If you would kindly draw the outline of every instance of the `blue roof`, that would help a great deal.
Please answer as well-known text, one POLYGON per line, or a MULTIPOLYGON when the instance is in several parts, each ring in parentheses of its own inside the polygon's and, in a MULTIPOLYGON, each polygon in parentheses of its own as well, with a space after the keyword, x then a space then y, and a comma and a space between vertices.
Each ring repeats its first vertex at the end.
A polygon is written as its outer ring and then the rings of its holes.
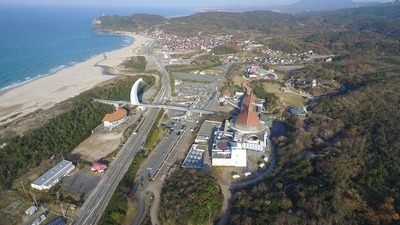
POLYGON ((61 216, 58 217, 46 224, 49 225, 66 225, 66 220, 61 216))

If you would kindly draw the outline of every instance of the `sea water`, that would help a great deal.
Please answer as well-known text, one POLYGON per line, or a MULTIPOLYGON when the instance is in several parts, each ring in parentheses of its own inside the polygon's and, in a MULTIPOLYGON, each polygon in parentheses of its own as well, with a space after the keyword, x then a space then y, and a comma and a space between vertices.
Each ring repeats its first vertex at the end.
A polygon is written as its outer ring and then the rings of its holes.
POLYGON ((127 46, 133 42, 131 37, 119 35, 111 35, 106 33, 98 32, 92 25, 92 20, 102 15, 129 15, 135 13, 149 13, 162 15, 168 17, 191 14, 193 12, 189 9, 172 9, 168 10, 153 8, 143 8, 125 7, 123 8, 101 7, 54 6, 0 5, 0 91, 2 91, 51 74, 100 54, 127 46))

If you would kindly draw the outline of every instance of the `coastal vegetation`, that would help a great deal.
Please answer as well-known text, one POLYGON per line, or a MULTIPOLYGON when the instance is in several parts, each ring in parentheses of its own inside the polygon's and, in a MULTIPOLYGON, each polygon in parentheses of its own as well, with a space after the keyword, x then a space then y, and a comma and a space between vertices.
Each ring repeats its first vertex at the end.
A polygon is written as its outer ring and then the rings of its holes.
POLYGON ((22 136, 17 136, 6 142, 6 144, 0 152, 0 174, 1 188, 4 189, 10 187, 14 179, 24 173, 30 168, 38 166, 43 160, 47 160, 53 156, 59 156, 63 157, 89 136, 91 132, 100 122, 104 115, 113 111, 112 106, 98 103, 93 103, 89 93, 83 93, 74 100, 72 109, 50 120, 42 127, 36 130, 29 131, 22 136))
POLYGON ((191 224, 195 225, 212 224, 218 217, 221 213, 223 198, 221 190, 214 177, 207 173, 195 170, 179 169, 171 175, 171 177, 167 179, 162 189, 159 217, 162 224, 191 224))
POLYGON ((143 72, 146 70, 146 58, 143 56, 136 56, 130 58, 122 64, 125 68, 129 70, 133 70, 133 72, 138 72, 136 73, 143 72))
POLYGON ((119 101, 119 100, 126 101, 130 101, 130 94, 133 84, 140 78, 142 78, 144 83, 140 83, 138 90, 138 95, 144 92, 143 88, 147 89, 148 88, 154 85, 155 81, 155 76, 122 76, 119 78, 114 80, 111 85, 104 85, 94 89, 91 91, 91 95, 95 98, 110 100, 119 101))
MULTIPOLYGON (((29 131, 20 136, 9 137, 1 142, 5 144, 0 152, 1 160, 0 175, 1 189, 10 188, 14 179, 26 172, 30 168, 36 167, 44 160, 54 157, 57 159, 62 158, 70 152, 85 139, 90 136, 92 130, 99 125, 105 114, 113 112, 113 107, 105 104, 94 103, 92 99, 93 97, 97 98, 115 100, 129 100, 131 86, 139 77, 120 77, 108 83, 81 94, 73 99, 67 111, 47 121, 42 127, 29 131)), ((154 77, 150 76, 141 76, 149 84, 154 84, 154 77)))
POLYGON ((97 27, 103 30, 112 31, 119 31, 136 32, 140 29, 146 29, 150 26, 157 26, 167 22, 167 19, 163 17, 158 15, 140 14, 135 14, 130 16, 122 16, 114 15, 108 16, 108 15, 97 18, 94 23, 97 27))

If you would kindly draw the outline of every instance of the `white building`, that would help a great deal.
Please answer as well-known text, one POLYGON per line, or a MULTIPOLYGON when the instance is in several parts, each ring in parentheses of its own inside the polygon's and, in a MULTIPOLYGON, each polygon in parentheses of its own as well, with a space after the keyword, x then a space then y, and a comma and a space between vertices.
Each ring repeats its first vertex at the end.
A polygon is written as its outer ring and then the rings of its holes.
POLYGON ((31 206, 24 212, 28 215, 31 215, 36 212, 37 208, 36 206, 31 206))
POLYGON ((246 150, 242 147, 241 143, 236 142, 234 139, 234 133, 223 131, 218 131, 212 147, 212 166, 226 166, 243 167, 247 167, 247 157, 246 150))
POLYGON ((31 187, 40 190, 47 190, 49 189, 61 180, 61 178, 65 176, 72 171, 75 167, 72 163, 73 162, 66 160, 64 160, 58 164, 37 179, 33 182, 31 183, 31 187))

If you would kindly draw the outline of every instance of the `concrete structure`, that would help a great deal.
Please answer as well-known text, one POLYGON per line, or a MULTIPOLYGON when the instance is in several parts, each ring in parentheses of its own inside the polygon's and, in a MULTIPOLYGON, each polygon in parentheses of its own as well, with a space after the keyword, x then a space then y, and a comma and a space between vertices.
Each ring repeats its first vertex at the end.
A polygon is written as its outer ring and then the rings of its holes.
POLYGON ((141 81, 142 83, 143 79, 141 78, 139 78, 134 84, 132 87, 130 95, 131 104, 134 105, 140 105, 140 104, 137 93, 138 92, 138 88, 141 81))
POLYGON ((119 108, 117 111, 111 114, 106 114, 102 121, 103 122, 105 127, 109 127, 112 128, 117 126, 123 122, 127 116, 127 110, 123 108, 119 108))
POLYGON ((28 215, 31 215, 37 211, 37 207, 35 206, 31 206, 24 212, 28 215))
POLYGON ((188 168, 203 169, 204 167, 204 155, 206 151, 205 149, 200 149, 200 148, 198 144, 193 144, 182 165, 183 168, 188 168))
POLYGON ((49 189, 61 180, 61 178, 65 176, 72 171, 75 167, 72 163, 72 162, 67 160, 63 160, 51 169, 37 179, 33 182, 31 183, 31 187, 40 190, 47 190, 49 189))
POLYGON ((202 125, 195 139, 195 142, 198 143, 207 143, 211 137, 214 132, 220 128, 222 123, 221 122, 205 120, 202 125))
MULTIPOLYGON (((266 148, 268 141, 268 134, 267 132, 263 132, 263 133, 258 135, 254 134, 249 134, 241 136, 241 140, 243 148, 249 151, 263 152, 267 149, 266 148)), ((236 135, 239 136, 240 136, 240 134, 236 135)))
POLYGON ((212 166, 226 166, 243 167, 247 167, 247 157, 246 150, 242 147, 241 143, 236 142, 234 137, 235 133, 224 131, 218 131, 212 147, 212 156, 211 160, 212 162, 212 166))

